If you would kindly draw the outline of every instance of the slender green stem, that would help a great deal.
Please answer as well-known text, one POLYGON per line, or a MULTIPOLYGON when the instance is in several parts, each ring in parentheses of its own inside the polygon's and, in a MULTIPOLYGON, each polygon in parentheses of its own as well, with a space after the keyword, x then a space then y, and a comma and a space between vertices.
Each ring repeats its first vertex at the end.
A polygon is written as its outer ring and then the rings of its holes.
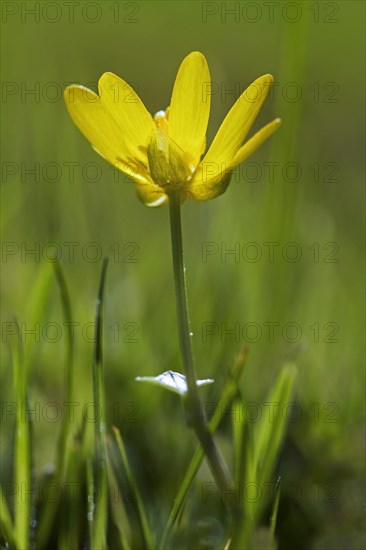
MULTIPOLYGON (((186 286, 185 267, 184 262, 181 224, 180 201, 179 196, 171 196, 169 201, 170 209, 170 222, 173 262, 175 284, 177 315, 180 345, 187 383, 188 389, 188 397, 191 403, 191 413, 201 415, 201 410, 198 411, 200 404, 196 381, 197 381, 194 357, 193 355, 192 340, 189 319, 186 286)), ((190 425, 192 419, 187 419, 190 425)))
POLYGON ((189 319, 183 247, 181 224, 180 203, 179 194, 169 196, 171 237, 176 299, 178 328, 181 352, 188 390, 185 404, 188 426, 193 429, 208 459, 212 473, 219 489, 225 497, 225 501, 229 506, 234 517, 238 518, 240 512, 230 472, 215 443, 204 417, 200 398, 197 387, 197 381, 189 319))
MULTIPOLYGON (((238 386, 239 380, 246 362, 248 350, 244 348, 241 353, 237 356, 233 365, 230 370, 216 407, 209 424, 210 432, 214 435, 226 412, 231 407, 232 403, 238 392, 238 386)), ((159 546, 159 550, 164 550, 174 525, 183 506, 184 501, 203 460, 205 455, 202 446, 198 446, 195 452, 173 503, 159 546)))

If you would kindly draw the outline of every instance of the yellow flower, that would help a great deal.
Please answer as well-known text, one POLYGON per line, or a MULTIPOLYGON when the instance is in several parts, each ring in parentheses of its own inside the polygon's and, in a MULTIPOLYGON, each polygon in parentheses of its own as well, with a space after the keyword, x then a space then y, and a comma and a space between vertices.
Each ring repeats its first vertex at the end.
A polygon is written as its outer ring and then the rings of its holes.
POLYGON ((246 89, 227 114, 206 154, 206 133, 210 110, 210 74, 205 57, 200 52, 192 52, 183 61, 179 69, 173 89, 170 106, 152 117, 136 93, 124 80, 109 72, 103 74, 98 83, 98 94, 80 85, 69 86, 65 91, 65 101, 72 119, 97 152, 134 180, 140 199, 148 206, 158 206, 167 202, 170 194, 178 193, 181 199, 208 200, 216 197, 224 192, 228 186, 233 168, 255 151, 279 126, 281 121, 277 118, 265 126, 245 143, 245 139, 267 95, 274 78, 269 74, 259 78, 246 89))

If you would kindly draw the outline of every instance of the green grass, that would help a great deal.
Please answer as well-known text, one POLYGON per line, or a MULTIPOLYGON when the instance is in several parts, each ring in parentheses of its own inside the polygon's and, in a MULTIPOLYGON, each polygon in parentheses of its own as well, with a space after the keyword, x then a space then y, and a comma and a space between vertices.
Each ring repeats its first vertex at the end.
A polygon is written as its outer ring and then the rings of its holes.
MULTIPOLYGON (((145 505, 130 465, 125 446, 118 428, 113 428, 115 443, 110 445, 107 452, 105 412, 105 392, 103 366, 103 314, 107 261, 103 263, 97 302, 95 322, 95 340, 92 372, 94 423, 91 446, 87 441, 87 431, 84 426, 80 433, 69 434, 71 424, 64 424, 61 429, 56 459, 55 472, 51 474, 53 486, 77 486, 76 495, 64 502, 53 501, 50 505, 39 508, 32 498, 25 498, 22 491, 15 491, 14 512, 14 524, 9 511, 6 498, 2 494, 2 512, 0 525, 4 542, 18 548, 29 548, 34 537, 39 548, 45 547, 57 514, 62 526, 57 535, 57 547, 62 548, 78 547, 86 539, 93 550, 111 546, 110 533, 114 528, 118 534, 113 543, 123 548, 128 548, 136 546, 136 541, 145 548, 155 548, 158 534, 151 529, 145 505), (125 512, 119 525, 117 508, 121 505, 116 496, 121 467, 129 485, 131 497, 123 507, 125 512), (87 511, 88 534, 83 532, 78 519, 81 508, 87 511), (80 480, 84 478, 87 483, 87 491, 84 495, 84 504, 80 496, 80 480), (129 519, 130 513, 137 515, 137 523, 129 519), (36 517, 35 528, 30 518, 32 513, 36 517), (112 514, 109 518, 108 505, 112 514), (126 531, 134 535, 126 536, 126 531)), ((273 424, 262 422, 257 426, 255 440, 246 439, 241 423, 234 423, 234 452, 237 472, 243 472, 242 464, 247 463, 245 475, 236 475, 235 479, 239 488, 238 497, 247 480, 260 486, 269 481, 284 434, 285 422, 283 415, 276 413, 273 424), (245 454, 253 457, 251 462, 244 458, 245 454), (236 435, 239 427, 240 436, 236 435)), ((31 486, 31 472, 32 452, 29 420, 19 415, 16 421, 16 435, 14 445, 14 480, 16 487, 31 486)), ((175 498, 159 544, 160 549, 167 548, 175 525, 204 457, 204 451, 199 446, 192 458, 175 498)), ((209 425, 211 433, 215 433, 227 411, 238 397, 240 377, 248 355, 244 349, 231 368, 209 425)), ((279 411, 291 401, 295 370, 287 367, 282 370, 269 401, 279 405, 279 411)), ((234 545, 249 547, 252 534, 259 523, 261 516, 256 508, 248 507, 245 511, 245 522, 238 528, 234 545)), ((14 366, 14 392, 17 396, 18 409, 22 410, 21 404, 28 403, 26 388, 27 379, 23 372, 18 342, 15 343, 13 356, 14 366)), ((60 287, 65 318, 71 320, 71 309, 66 282, 60 268, 57 263, 55 273, 60 287)), ((65 392, 69 403, 73 388, 72 349, 67 348, 65 368, 65 392)), ((278 507, 278 496, 273 504, 276 515, 278 507)), ((273 514, 271 520, 271 530, 276 522, 273 514)), ((236 400, 235 405, 243 406, 243 401, 236 400)), ((226 496, 221 496, 224 504, 226 496)))

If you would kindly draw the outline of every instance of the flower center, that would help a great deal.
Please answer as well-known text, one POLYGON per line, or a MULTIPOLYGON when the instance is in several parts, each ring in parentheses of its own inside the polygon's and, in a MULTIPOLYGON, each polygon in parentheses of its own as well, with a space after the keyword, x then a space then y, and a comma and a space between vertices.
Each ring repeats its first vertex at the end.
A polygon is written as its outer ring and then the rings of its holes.
POLYGON ((167 117, 164 111, 159 111, 154 118, 156 124, 156 128, 150 140, 147 151, 150 173, 154 182, 162 188, 167 194, 176 193, 178 192, 184 194, 184 190, 188 185, 192 178, 195 168, 189 160, 188 155, 170 138, 168 133, 169 127, 167 117))

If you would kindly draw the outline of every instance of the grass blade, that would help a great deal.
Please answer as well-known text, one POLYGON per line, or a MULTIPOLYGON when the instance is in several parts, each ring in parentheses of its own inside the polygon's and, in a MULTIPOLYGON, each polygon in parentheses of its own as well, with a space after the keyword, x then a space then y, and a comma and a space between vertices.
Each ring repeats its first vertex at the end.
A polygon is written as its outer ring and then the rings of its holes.
MULTIPOLYGON (((267 404, 273 404, 272 413, 262 416, 254 432, 254 439, 248 450, 247 468, 242 484, 251 483, 262 489, 265 483, 269 482, 284 435, 287 422, 286 417, 283 412, 290 402, 294 389, 297 373, 294 365, 288 364, 283 367, 277 379, 274 387, 267 400, 267 404)), ((248 547, 253 531, 257 525, 265 503, 263 499, 250 500, 246 499, 245 504, 246 520, 234 542, 240 547, 248 547)))
POLYGON ((235 400, 233 404, 233 416, 232 421, 233 437, 234 459, 233 475, 234 481, 240 483, 243 477, 244 457, 244 446, 246 431, 245 415, 242 414, 242 410, 243 404, 242 400, 235 400))
POLYGON ((136 503, 136 509, 144 541, 145 547, 150 550, 155 549, 154 538, 149 525, 143 501, 132 473, 123 441, 119 429, 113 426, 113 430, 123 466, 126 474, 128 483, 136 503))
POLYGON ((83 526, 80 521, 80 509, 82 509, 82 485, 84 480, 83 475, 84 457, 82 451, 82 443, 80 437, 74 437, 70 444, 71 446, 69 453, 70 459, 67 466, 67 474, 65 480, 65 485, 73 489, 70 495, 65 500, 62 508, 60 517, 62 528, 60 529, 59 542, 59 550, 68 550, 72 548, 77 548, 81 547, 82 539, 82 530, 83 526))
MULTIPOLYGON (((74 340, 72 332, 72 327, 73 317, 70 297, 65 276, 60 264, 57 260, 54 265, 57 282, 59 287, 63 314, 64 320, 64 324, 66 328, 66 348, 65 353, 64 382, 66 401, 69 403, 74 401, 74 340)), ((69 443, 70 435, 70 423, 67 415, 65 414, 60 436, 58 454, 58 470, 61 476, 67 466, 67 460, 70 447, 69 443)))
POLYGON ((31 499, 27 497, 31 488, 31 459, 30 436, 30 428, 28 420, 28 415, 23 413, 27 408, 27 379, 24 367, 20 352, 19 344, 17 342, 13 347, 14 384, 17 404, 15 435, 14 478, 16 491, 14 500, 15 504, 14 517, 15 515, 15 534, 17 547, 26 550, 29 548, 30 515, 31 511, 31 499))
POLYGON ((6 500, 5 496, 2 490, 2 486, 0 483, 0 527, 1 535, 9 548, 15 547, 14 532, 14 528, 9 509, 6 500))
MULTIPOLYGON (((29 323, 31 324, 39 322, 44 318, 46 309, 49 303, 51 289, 52 287, 52 270, 50 264, 46 262, 42 262, 40 272, 35 279, 35 281, 31 288, 27 302, 26 311, 28 312, 27 317, 29 323)), ((35 348, 32 339, 25 338, 24 341, 23 355, 24 359, 24 370, 27 374, 32 364, 34 364, 34 356, 35 348)))
POLYGON ((115 530, 118 541, 122 550, 130 550, 129 538, 131 534, 131 531, 123 501, 118 491, 116 498, 116 492, 114 488, 118 488, 118 481, 115 473, 113 467, 111 456, 113 453, 115 445, 112 446, 113 443, 110 437, 107 439, 108 447, 107 459, 108 469, 108 478, 109 484, 113 489, 113 490, 109 492, 109 502, 115 530))
POLYGON ((297 374, 296 368, 292 365, 286 365, 283 368, 269 397, 268 402, 279 405, 274 411, 273 422, 268 416, 263 416, 258 425, 255 460, 256 460, 259 475, 258 482, 262 485, 263 482, 268 480, 277 456, 279 448, 282 442, 286 426, 286 416, 282 413, 290 402, 297 374))
POLYGON ((87 514, 89 537, 89 544, 90 548, 95 548, 94 535, 94 529, 95 503, 95 489, 94 482, 93 465, 90 459, 86 463, 87 487, 87 514))
POLYGON ((105 429, 105 404, 104 389, 103 366, 103 349, 102 345, 103 325, 103 315, 104 293, 108 260, 104 259, 100 280, 99 289, 96 307, 96 330, 93 363, 93 396, 96 413, 96 417, 94 420, 94 432, 95 454, 96 463, 93 475, 93 480, 94 490, 98 496, 98 503, 94 502, 95 507, 93 511, 93 538, 91 542, 91 546, 92 550, 101 550, 106 548, 107 515, 108 497, 107 474, 105 429))
POLYGON ((281 489, 281 477, 279 477, 277 481, 275 495, 273 507, 270 520, 270 530, 272 534, 274 538, 276 525, 279 506, 280 495, 281 489))
MULTIPOLYGON (((64 388, 65 402, 70 403, 74 402, 74 340, 72 332, 72 324, 73 318, 72 313, 71 302, 66 280, 60 263, 57 260, 54 264, 56 279, 59 287, 60 293, 64 324, 66 331, 66 345, 64 367, 64 388)), ((68 415, 64 413, 58 444, 58 450, 56 458, 57 463, 55 472, 52 481, 58 485, 63 480, 67 467, 69 454, 73 444, 71 441, 71 425, 68 415)), ((40 516, 37 535, 37 547, 40 549, 46 545, 49 534, 52 527, 59 503, 58 501, 51 501, 40 516)))

